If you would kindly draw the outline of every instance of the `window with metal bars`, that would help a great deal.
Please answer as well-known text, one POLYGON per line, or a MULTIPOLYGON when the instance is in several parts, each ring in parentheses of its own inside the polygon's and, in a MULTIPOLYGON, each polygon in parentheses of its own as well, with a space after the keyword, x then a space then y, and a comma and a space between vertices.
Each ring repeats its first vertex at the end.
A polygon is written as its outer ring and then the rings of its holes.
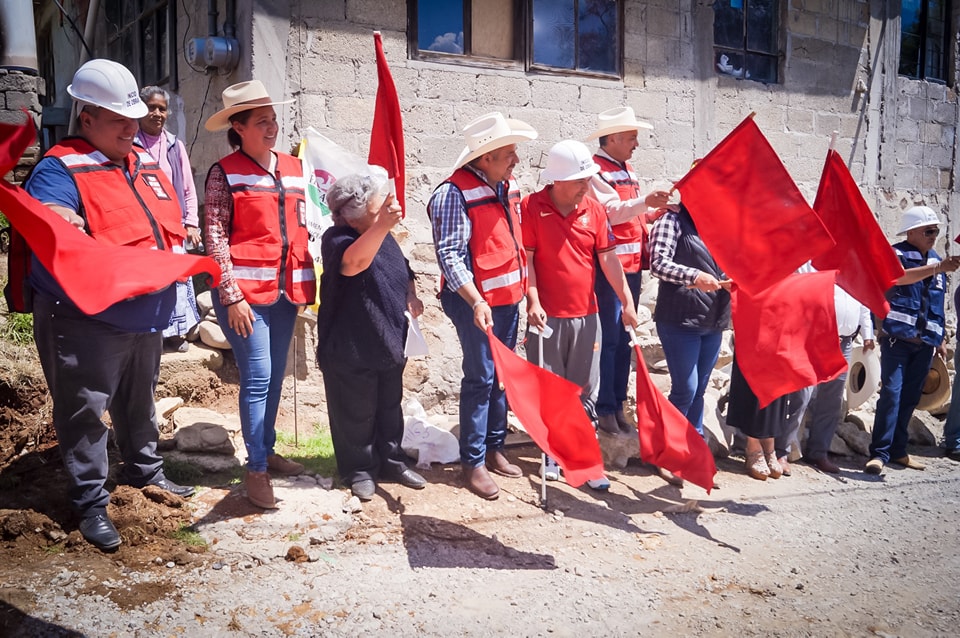
POLYGON ((901 5, 901 38, 899 68, 899 74, 912 78, 946 82, 949 70, 949 53, 951 49, 951 31, 950 27, 952 11, 951 0, 902 0, 901 5))
POLYGON ((780 0, 715 0, 713 4, 714 12, 714 66, 719 74, 766 83, 777 83, 779 79, 780 0))

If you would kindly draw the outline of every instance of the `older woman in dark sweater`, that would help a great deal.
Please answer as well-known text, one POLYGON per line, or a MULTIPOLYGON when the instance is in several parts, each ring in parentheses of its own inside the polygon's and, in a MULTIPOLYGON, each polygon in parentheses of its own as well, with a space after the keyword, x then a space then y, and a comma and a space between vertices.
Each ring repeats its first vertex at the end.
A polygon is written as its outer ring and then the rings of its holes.
POLYGON ((326 195, 335 225, 323 234, 321 250, 324 269, 321 279, 321 300, 318 319, 318 363, 323 373, 331 432, 340 476, 360 500, 372 499, 378 479, 392 480, 418 490, 426 485, 424 478, 406 466, 407 459, 400 446, 403 432, 402 400, 402 376, 406 362, 404 347, 407 326, 406 311, 417 317, 424 309, 417 296, 413 272, 390 231, 401 220, 401 211, 392 196, 385 194, 383 184, 368 176, 352 175, 340 178, 326 195))

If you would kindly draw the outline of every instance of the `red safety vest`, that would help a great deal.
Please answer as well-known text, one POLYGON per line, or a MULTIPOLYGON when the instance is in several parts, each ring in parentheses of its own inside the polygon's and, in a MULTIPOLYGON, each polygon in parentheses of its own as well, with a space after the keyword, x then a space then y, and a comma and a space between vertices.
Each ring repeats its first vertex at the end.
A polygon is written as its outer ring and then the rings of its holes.
POLYGON ((233 274, 247 302, 256 305, 267 305, 275 302, 282 291, 293 304, 302 305, 313 303, 316 297, 316 281, 313 261, 308 251, 308 233, 306 223, 305 184, 300 161, 292 156, 277 152, 276 178, 241 150, 219 160, 218 164, 224 172, 233 201, 234 211, 229 240, 233 274))
POLYGON ((505 207, 498 198, 494 189, 471 171, 461 168, 445 181, 460 189, 466 204, 466 211, 471 223, 472 229, 469 245, 475 284, 487 303, 493 306, 517 304, 527 291, 526 253, 523 249, 519 215, 520 191, 515 181, 510 180, 508 190, 509 207, 505 207))
POLYGON ((127 173, 82 138, 68 138, 48 151, 47 156, 55 157, 66 167, 78 188, 82 211, 76 211, 85 218, 90 235, 100 241, 115 245, 136 246, 169 250, 182 245, 186 232, 183 226, 178 198, 170 181, 147 152, 135 146, 125 159, 127 173))
MULTIPOLYGON (((626 222, 611 226, 616 245, 615 250, 625 273, 635 273, 649 268, 648 230, 642 214, 626 222)), ((594 158, 601 168, 599 175, 601 179, 615 189, 622 202, 639 197, 639 186, 636 175, 628 164, 621 165, 597 153, 594 158)))

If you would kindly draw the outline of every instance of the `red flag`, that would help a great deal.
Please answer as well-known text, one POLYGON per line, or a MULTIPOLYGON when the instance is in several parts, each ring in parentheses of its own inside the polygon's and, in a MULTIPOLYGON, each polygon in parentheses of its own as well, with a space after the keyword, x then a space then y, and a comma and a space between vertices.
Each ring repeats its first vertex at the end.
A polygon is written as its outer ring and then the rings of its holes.
POLYGON ((569 485, 576 487, 588 480, 601 477, 604 471, 601 450, 593 427, 580 402, 581 387, 549 371, 531 364, 506 347, 488 327, 488 335, 497 377, 504 387, 509 404, 528 434, 541 449, 559 464, 569 485))
POLYGON ((757 397, 761 409, 778 397, 835 378, 845 370, 847 365, 839 346, 834 298, 835 270, 792 275, 758 295, 752 297, 735 287, 731 294, 736 357, 744 377, 757 397))
POLYGON ((747 118, 676 184, 704 242, 725 274, 750 294, 757 294, 797 270, 800 266, 833 246, 833 240, 821 221, 807 203, 767 140, 751 118, 747 118))
POLYGON ((836 151, 832 149, 828 151, 814 206, 815 210, 837 243, 834 247, 813 260, 813 266, 818 270, 838 270, 837 284, 882 319, 889 313, 889 304, 884 295, 904 273, 903 267, 885 236, 842 159, 836 151))
POLYGON ((374 32, 378 81, 378 85, 371 136, 368 163, 385 168, 390 178, 394 180, 394 185, 397 201, 405 213, 405 155, 401 111, 396 88, 385 57, 380 32, 374 32))
POLYGON ((713 487, 713 478, 717 471, 712 453, 704 440, 684 415, 666 399, 650 378, 640 347, 635 346, 638 365, 636 374, 637 392, 637 421, 641 458, 705 489, 709 495, 713 487))
MULTIPOLYGON (((0 178, 0 208, 13 227, 23 238, 43 265, 58 282, 75 305, 84 313, 95 314, 122 300, 164 289, 176 281, 203 272, 212 274, 212 287, 219 285, 220 269, 214 260, 206 256, 185 255, 139 247, 115 246, 98 242, 37 201, 20 188, 0 178)), ((0 124, 0 174, 7 174, 34 138, 33 125, 29 121, 20 126, 0 124)))

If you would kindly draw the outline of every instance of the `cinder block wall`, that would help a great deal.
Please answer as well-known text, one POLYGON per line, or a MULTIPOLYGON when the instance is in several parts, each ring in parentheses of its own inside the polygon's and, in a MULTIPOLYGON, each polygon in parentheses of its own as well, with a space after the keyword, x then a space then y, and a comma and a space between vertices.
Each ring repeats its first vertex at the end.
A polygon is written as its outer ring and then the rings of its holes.
MULTIPOLYGON (((11 124, 21 124, 25 119, 24 110, 28 113, 35 127, 39 126, 41 109, 38 98, 43 93, 44 83, 41 78, 18 71, 0 68, 0 122, 11 124)), ((16 184, 21 184, 30 170, 39 159, 39 142, 35 141, 33 145, 27 149, 15 168, 6 178, 16 184)))

